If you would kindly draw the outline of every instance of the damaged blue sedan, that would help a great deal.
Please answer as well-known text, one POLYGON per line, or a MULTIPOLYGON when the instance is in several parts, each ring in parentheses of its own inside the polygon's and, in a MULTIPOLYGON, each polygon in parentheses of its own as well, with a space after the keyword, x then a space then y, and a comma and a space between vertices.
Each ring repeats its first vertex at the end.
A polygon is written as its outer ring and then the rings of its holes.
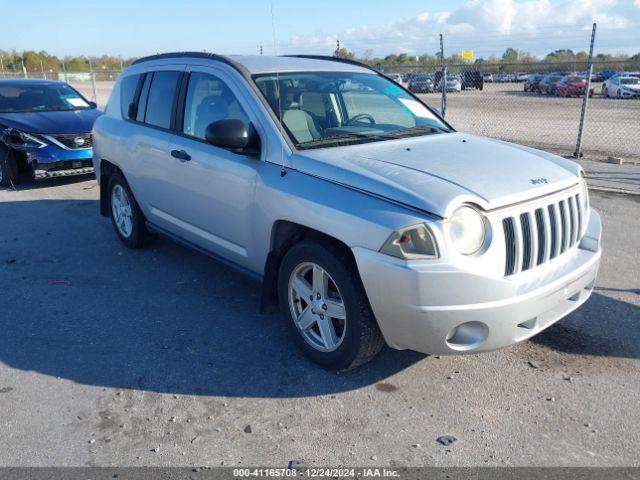
POLYGON ((92 161, 93 151, 91 130, 96 119, 101 113, 94 102, 90 102, 77 91, 64 82, 46 80, 24 79, 0 79, 0 185, 5 186, 13 185, 30 180, 93 173, 92 161))

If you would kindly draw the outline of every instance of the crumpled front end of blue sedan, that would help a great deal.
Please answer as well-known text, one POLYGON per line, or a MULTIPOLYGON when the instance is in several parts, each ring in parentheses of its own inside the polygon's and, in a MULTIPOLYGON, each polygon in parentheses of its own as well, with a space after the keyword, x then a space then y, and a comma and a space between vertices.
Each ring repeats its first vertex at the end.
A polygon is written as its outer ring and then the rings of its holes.
POLYGON ((92 156, 93 158, 92 137, 91 132, 72 134, 43 134, 25 133, 13 128, 7 128, 0 132, 0 142, 7 146, 14 157, 18 174, 24 178, 40 179, 87 174, 93 173, 92 156))

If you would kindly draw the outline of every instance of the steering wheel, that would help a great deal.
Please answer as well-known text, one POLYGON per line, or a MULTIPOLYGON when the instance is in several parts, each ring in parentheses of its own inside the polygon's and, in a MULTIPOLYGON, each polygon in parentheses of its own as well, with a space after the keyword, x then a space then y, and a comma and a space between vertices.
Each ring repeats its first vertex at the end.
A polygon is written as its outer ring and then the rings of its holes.
POLYGON ((348 120, 348 125, 353 125, 360 122, 364 120, 368 122, 371 125, 375 125, 376 123, 374 118, 369 114, 365 113, 360 113, 362 114, 358 114, 348 120))

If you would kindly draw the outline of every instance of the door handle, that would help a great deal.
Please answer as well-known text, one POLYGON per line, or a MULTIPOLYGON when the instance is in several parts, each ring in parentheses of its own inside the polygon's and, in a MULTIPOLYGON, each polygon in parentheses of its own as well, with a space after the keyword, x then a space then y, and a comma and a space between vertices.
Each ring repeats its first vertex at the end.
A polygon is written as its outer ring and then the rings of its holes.
POLYGON ((182 161, 189 161, 191 160, 191 156, 184 150, 172 150, 171 152, 171 156, 178 159, 182 161))

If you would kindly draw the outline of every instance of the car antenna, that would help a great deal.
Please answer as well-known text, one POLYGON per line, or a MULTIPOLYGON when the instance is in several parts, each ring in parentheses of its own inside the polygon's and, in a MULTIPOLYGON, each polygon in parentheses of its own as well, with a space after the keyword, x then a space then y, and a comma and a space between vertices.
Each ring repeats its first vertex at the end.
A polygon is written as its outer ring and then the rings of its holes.
MULTIPOLYGON (((280 132, 282 137, 281 142, 281 167, 280 176, 283 177, 287 174, 285 167, 284 145, 282 141, 285 137, 284 129, 282 124, 283 120, 282 109, 282 105, 280 92, 279 73, 276 68, 276 80, 275 91, 278 103, 278 123, 280 132)), ((278 45, 276 31, 274 7, 274 1, 270 0, 270 8, 272 28, 272 36, 276 57, 278 54, 278 45)))

